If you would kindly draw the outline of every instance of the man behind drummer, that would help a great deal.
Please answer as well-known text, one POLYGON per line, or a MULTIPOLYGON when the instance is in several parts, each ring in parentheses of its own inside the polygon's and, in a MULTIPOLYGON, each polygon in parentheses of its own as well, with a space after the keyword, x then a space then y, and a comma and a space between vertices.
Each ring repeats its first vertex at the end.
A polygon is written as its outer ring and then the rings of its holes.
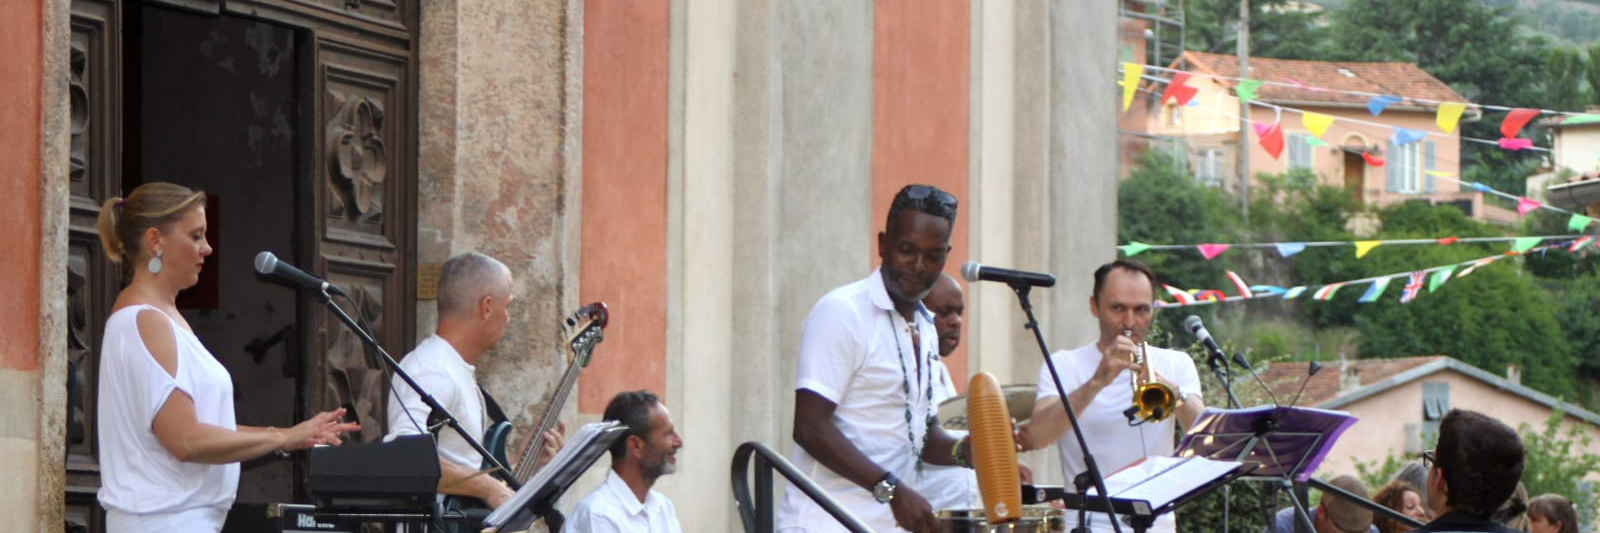
MULTIPOLYGON (((914 480, 923 463, 952 464, 967 446, 937 426, 932 395, 937 338, 928 312, 921 302, 943 271, 957 209, 957 198, 930 185, 910 185, 897 192, 889 209, 885 230, 877 235, 881 267, 861 280, 836 288, 821 298, 807 317, 800 341, 795 397, 793 464, 872 531, 897 531, 897 527, 917 533, 932 533, 937 527, 929 502, 903 479, 914 480)), ((792 484, 786 491, 778 519, 778 531, 844 531, 840 523, 792 484)))
MULTIPOLYGON (((933 320, 937 334, 939 358, 932 366, 936 375, 932 402, 936 406, 957 395, 954 378, 943 360, 959 346, 964 309, 963 291, 956 279, 943 274, 922 302, 933 314, 933 320)), ((922 492, 934 509, 964 509, 981 507, 974 470, 957 466, 945 466, 927 465, 915 485, 922 492)))
MULTIPOLYGON (((1071 430, 1048 366, 1054 365, 1080 424, 1086 441, 1103 473, 1108 475, 1145 457, 1173 455, 1176 439, 1174 420, 1186 431, 1204 408, 1198 374, 1192 359, 1183 352, 1152 347, 1143 348, 1157 380, 1169 384, 1182 400, 1175 415, 1164 420, 1134 424, 1124 414, 1132 404, 1132 373, 1141 369, 1129 358, 1143 341, 1152 319, 1154 277, 1148 267, 1134 260, 1119 260, 1097 268, 1088 311, 1098 320, 1099 338, 1094 342, 1070 351, 1057 351, 1040 370, 1037 397, 1030 420, 1022 426, 1023 446, 1032 451, 1056 441, 1068 484, 1086 469, 1081 450, 1071 430)), ((1159 517, 1150 532, 1175 532, 1175 519, 1171 513, 1159 517)), ((1090 514, 1089 519, 1093 531, 1108 532, 1113 528, 1104 514, 1090 514)))

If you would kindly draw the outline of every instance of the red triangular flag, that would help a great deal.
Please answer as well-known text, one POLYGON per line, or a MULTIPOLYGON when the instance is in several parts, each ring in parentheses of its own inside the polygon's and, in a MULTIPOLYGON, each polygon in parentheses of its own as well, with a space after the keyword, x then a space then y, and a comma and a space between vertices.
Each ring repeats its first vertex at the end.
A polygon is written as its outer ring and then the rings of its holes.
POLYGON ((1186 105, 1197 93, 1199 89, 1185 84, 1190 75, 1186 72, 1177 72, 1169 82, 1161 98, 1162 103, 1167 102, 1169 98, 1175 99, 1178 105, 1186 105))
POLYGON ((1526 124, 1539 114, 1539 110, 1535 109, 1522 108, 1518 108, 1510 111, 1504 119, 1501 126, 1501 131, 1504 137, 1510 138, 1516 137, 1526 124))
POLYGON ((1229 248, 1230 244, 1201 244, 1196 246, 1206 260, 1211 260, 1225 251, 1229 248))
POLYGON ((1437 239, 1437 242, 1442 245, 1448 245, 1456 243, 1459 239, 1455 236, 1451 236, 1449 237, 1437 239))
POLYGON ((1382 167, 1385 163, 1384 159, 1367 152, 1362 152, 1362 156, 1368 165, 1375 167, 1382 167))
POLYGON ((1263 133, 1259 134, 1260 139, 1259 143, 1275 160, 1279 158, 1284 148, 1284 136, 1279 123, 1273 123, 1263 133))

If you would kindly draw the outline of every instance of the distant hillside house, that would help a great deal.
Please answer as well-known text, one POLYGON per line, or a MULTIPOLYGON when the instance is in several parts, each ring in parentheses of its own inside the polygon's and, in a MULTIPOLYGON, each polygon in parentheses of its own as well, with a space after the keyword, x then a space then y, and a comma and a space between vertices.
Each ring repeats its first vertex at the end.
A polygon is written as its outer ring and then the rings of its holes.
MULTIPOLYGON (((1436 434, 1439 419, 1452 407, 1482 412, 1515 428, 1524 423, 1541 430, 1553 409, 1564 413, 1562 435, 1575 425, 1592 440, 1586 451, 1600 454, 1600 415, 1521 385, 1519 370, 1509 367, 1506 376, 1497 375, 1444 355, 1387 359, 1370 359, 1328 364, 1306 383, 1307 363, 1272 363, 1260 375, 1280 401, 1289 402, 1304 381, 1305 387, 1296 405, 1349 412, 1359 421, 1343 434, 1319 469, 1318 476, 1325 478, 1340 474, 1356 474, 1355 462, 1379 464, 1390 455, 1416 460, 1424 449, 1424 434, 1436 434)), ((1250 386, 1248 381, 1239 381, 1235 387, 1250 386)), ((1594 473, 1590 479, 1600 479, 1600 473, 1594 473)))
MULTIPOLYGON (((1453 204, 1475 219, 1504 223, 1516 221, 1515 212, 1484 204, 1482 194, 1430 175, 1425 171, 1440 171, 1460 176, 1461 142, 1458 130, 1444 135, 1435 124, 1436 108, 1419 104, 1410 99, 1469 103, 1447 85, 1411 63, 1362 63, 1250 58, 1247 78, 1268 82, 1257 90, 1256 101, 1336 117, 1321 137, 1325 147, 1307 143, 1313 135, 1302 123, 1301 113, 1286 110, 1279 114, 1263 106, 1251 106, 1249 120, 1259 123, 1280 122, 1286 145, 1277 160, 1261 147, 1255 134, 1250 135, 1249 174, 1285 172, 1292 168, 1309 168, 1324 184, 1342 187, 1363 204, 1378 206, 1407 201, 1453 204), (1365 106, 1370 97, 1345 91, 1402 96, 1408 99, 1389 105, 1381 115, 1374 118, 1365 106), (1391 141, 1395 126, 1430 133, 1423 140, 1400 146, 1391 141), (1369 165, 1362 153, 1370 153, 1385 161, 1381 167, 1369 165), (1317 90, 1283 85, 1297 83, 1317 90)), ((1238 191, 1236 167, 1239 105, 1234 89, 1238 68, 1236 56, 1187 51, 1170 67, 1194 73, 1188 84, 1199 90, 1188 106, 1178 106, 1171 100, 1145 112, 1143 135, 1151 136, 1150 147, 1159 147, 1162 137, 1181 144, 1197 180, 1233 191, 1238 191)), ((1463 121, 1476 120, 1479 112, 1470 105, 1463 121)), ((1166 86, 1158 84, 1152 87, 1152 102, 1166 86)))

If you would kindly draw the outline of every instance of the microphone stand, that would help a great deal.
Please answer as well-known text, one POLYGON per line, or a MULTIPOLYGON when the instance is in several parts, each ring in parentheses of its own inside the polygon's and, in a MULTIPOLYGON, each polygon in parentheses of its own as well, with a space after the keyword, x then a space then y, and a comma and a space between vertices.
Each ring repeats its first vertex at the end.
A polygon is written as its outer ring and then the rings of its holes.
MULTIPOLYGON (((1024 328, 1032 331, 1053 381, 1055 387, 1071 426, 1072 431, 1082 452, 1086 468, 1084 472, 1074 477, 1073 484, 1080 497, 1085 497, 1091 483, 1098 490, 1106 513, 1116 533, 1122 533, 1121 525, 1116 516, 1102 473, 1088 447, 1075 412, 1070 403, 1069 397, 1050 358, 1050 352, 1040 330, 1029 299, 1030 285, 1021 281, 1011 281, 1006 284, 1011 287, 1017 295, 1019 303, 1027 319, 1024 328)), ((1087 500, 1084 499, 1078 510, 1079 531, 1087 532, 1087 500)))
MULTIPOLYGON (((431 410, 430 419, 437 417, 457 433, 492 466, 503 471, 510 471, 502 464, 478 441, 477 437, 469 434, 462 427, 457 418, 441 405, 403 370, 395 359, 386 352, 370 334, 361 327, 333 301, 327 290, 328 285, 324 284, 318 295, 320 302, 324 304, 369 347, 379 354, 382 361, 413 390, 418 394, 420 398, 431 410)), ((507 481, 514 491, 520 488, 514 480, 507 481)))
POLYGON ((1230 367, 1225 359, 1216 354, 1208 354, 1208 365, 1216 378, 1218 379, 1225 391, 1227 399, 1231 408, 1236 409, 1242 408, 1242 405, 1231 388, 1231 372, 1230 367), (1222 364, 1218 363, 1219 358, 1223 360, 1222 364))

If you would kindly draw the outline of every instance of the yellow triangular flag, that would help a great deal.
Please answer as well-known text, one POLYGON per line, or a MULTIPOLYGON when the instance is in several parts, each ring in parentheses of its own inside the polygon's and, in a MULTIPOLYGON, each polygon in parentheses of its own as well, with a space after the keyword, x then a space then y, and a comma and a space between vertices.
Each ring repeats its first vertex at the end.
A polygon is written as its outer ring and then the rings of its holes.
POLYGON ((1431 176, 1438 177, 1445 177, 1447 178, 1453 176, 1453 173, 1445 171, 1425 170, 1424 173, 1431 176))
POLYGON ((1334 117, 1320 113, 1304 112, 1302 116, 1303 125, 1311 131, 1315 137, 1320 138, 1332 124, 1334 117))
POLYGON ((1439 105, 1436 117, 1436 125, 1445 133, 1452 133, 1456 127, 1465 108, 1464 104, 1452 102, 1444 102, 1439 105))
POLYGON ((1374 248, 1382 244, 1382 241, 1355 241, 1356 251, 1356 257, 1361 258, 1363 257, 1374 248))
POLYGON ((1142 74, 1144 68, 1142 64, 1130 63, 1122 63, 1123 77, 1121 82, 1122 90, 1122 109, 1125 111, 1129 109, 1142 74))

